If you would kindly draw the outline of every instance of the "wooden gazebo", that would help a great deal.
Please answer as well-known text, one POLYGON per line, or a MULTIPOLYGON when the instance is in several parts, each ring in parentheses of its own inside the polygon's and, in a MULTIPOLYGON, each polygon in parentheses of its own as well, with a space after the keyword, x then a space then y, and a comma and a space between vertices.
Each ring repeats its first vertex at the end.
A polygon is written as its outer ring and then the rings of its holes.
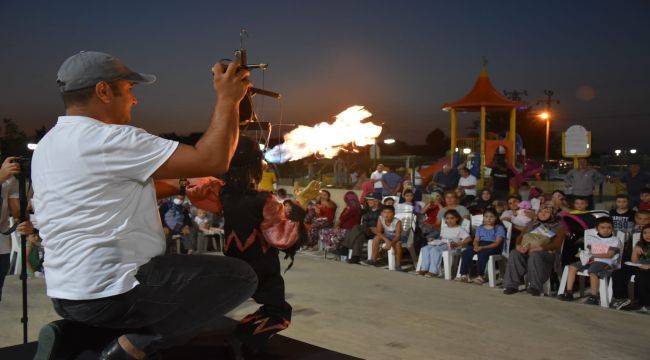
POLYGON ((516 154, 516 109, 525 106, 524 102, 511 101, 494 88, 484 66, 474 86, 467 95, 456 101, 449 103, 445 103, 442 108, 445 111, 449 111, 451 115, 451 156, 450 163, 453 163, 453 159, 456 151, 457 143, 457 112, 480 112, 480 144, 481 166, 481 181, 483 180, 486 163, 486 115, 488 111, 493 112, 510 112, 510 122, 508 136, 508 141, 511 145, 508 155, 508 160, 514 167, 516 154))

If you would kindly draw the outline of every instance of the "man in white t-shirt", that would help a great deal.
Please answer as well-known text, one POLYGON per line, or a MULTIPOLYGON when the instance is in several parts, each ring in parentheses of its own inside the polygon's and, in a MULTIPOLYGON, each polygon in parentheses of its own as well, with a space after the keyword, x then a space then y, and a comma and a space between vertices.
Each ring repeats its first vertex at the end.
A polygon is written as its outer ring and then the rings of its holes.
POLYGON ((379 195, 380 197, 382 194, 384 185, 383 180, 383 176, 385 173, 383 164, 378 164, 375 171, 371 173, 370 179, 373 180, 374 193, 379 195))
MULTIPOLYGON (((2 299, 2 291, 5 277, 9 271, 12 246, 11 234, 12 230, 9 224, 9 216, 13 217, 15 222, 19 220, 20 213, 18 187, 18 183, 14 176, 20 172, 20 166, 16 161, 17 157, 7 157, 3 162, 0 168, 0 265, 0 302, 2 299)), ((19 224, 15 231, 21 233, 33 233, 33 228, 29 221, 19 224)))
POLYGON ((476 197, 477 193, 477 184, 478 182, 476 177, 470 173, 469 169, 465 167, 460 167, 460 176, 458 184, 458 187, 464 189, 466 196, 476 197))
MULTIPOLYGON (((250 85, 248 72, 234 62, 227 66, 218 63, 212 68, 216 102, 208 129, 194 147, 155 136, 130 125, 132 108, 138 102, 131 90, 136 83, 153 83, 155 76, 133 72, 118 59, 108 54, 89 51, 70 56, 61 66, 56 78, 67 111, 39 143, 32 160, 33 202, 45 253, 44 268, 48 293, 58 314, 68 321, 65 326, 79 322, 95 327, 127 329, 123 335, 113 340, 102 352, 101 359, 143 359, 163 349, 193 337, 206 326, 250 297, 256 289, 257 279, 249 265, 238 259, 213 256, 165 255, 165 240, 156 202, 156 195, 185 194, 186 178, 214 175, 227 170, 237 144, 239 119, 239 104, 250 85)), ((50 358, 52 352, 66 340, 60 323, 50 323, 41 330, 37 358, 50 358)))

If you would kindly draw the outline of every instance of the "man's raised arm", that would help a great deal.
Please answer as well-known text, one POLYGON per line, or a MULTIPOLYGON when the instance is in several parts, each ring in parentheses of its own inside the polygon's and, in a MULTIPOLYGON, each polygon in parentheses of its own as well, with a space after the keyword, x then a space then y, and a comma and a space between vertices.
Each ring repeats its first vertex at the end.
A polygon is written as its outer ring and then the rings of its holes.
POLYGON ((239 70, 240 65, 239 61, 233 61, 225 70, 225 65, 218 63, 212 69, 214 74, 213 83, 217 95, 217 99, 208 129, 195 146, 180 144, 169 159, 153 174, 153 179, 173 179, 216 175, 226 172, 237 145, 239 133, 239 104, 251 85, 248 79, 250 72, 246 70, 239 70))

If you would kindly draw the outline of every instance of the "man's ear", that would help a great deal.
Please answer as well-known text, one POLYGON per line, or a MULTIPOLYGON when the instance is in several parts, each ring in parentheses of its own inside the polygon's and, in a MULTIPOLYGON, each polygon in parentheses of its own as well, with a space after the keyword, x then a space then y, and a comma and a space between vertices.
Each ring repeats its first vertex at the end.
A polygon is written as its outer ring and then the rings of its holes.
POLYGON ((95 93, 101 102, 105 103, 106 104, 110 103, 112 99, 114 96, 111 88, 108 83, 104 81, 101 81, 95 85, 95 93))

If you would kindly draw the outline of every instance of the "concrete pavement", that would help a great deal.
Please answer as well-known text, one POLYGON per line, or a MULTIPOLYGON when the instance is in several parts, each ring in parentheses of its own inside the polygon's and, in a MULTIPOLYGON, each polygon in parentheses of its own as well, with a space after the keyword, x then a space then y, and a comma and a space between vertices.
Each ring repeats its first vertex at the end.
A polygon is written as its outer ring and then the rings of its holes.
MULTIPOLYGON (((650 348, 650 316, 611 310, 575 303, 565 303, 552 298, 532 297, 523 293, 509 296, 502 295, 500 290, 487 287, 426 278, 358 265, 350 265, 307 254, 297 256, 295 265, 286 275, 288 300, 294 308, 293 325, 282 334, 313 344, 367 359, 588 359, 647 359, 650 348)), ((3 299, 0 305, 0 347, 21 343, 21 309, 19 280, 13 276, 7 278, 3 299)), ((35 339, 42 324, 57 318, 44 292, 43 279, 31 279, 30 284, 30 339, 35 339)), ((230 314, 237 319, 255 309, 256 305, 251 300, 230 314)))

